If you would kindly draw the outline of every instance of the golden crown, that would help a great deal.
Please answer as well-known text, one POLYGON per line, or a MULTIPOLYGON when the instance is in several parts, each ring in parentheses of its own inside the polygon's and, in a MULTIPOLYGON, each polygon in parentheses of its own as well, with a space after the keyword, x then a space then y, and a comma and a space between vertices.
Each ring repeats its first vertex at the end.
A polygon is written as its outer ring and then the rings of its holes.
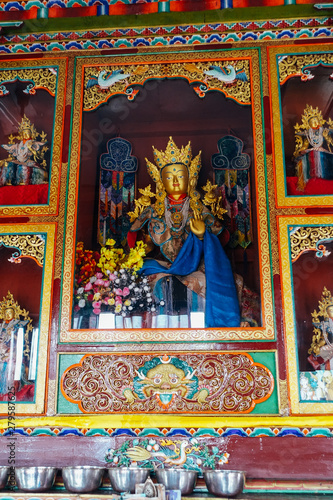
POLYGON ((190 141, 185 148, 183 145, 179 150, 172 138, 170 137, 165 151, 160 151, 153 147, 153 152, 156 164, 160 170, 164 168, 167 165, 175 163, 181 163, 189 167, 192 158, 191 143, 190 141))
POLYGON ((36 138, 36 137, 38 134, 34 126, 31 122, 27 117, 28 116, 24 115, 18 129, 19 134, 22 134, 24 130, 29 130, 30 133, 32 138, 36 138))
POLYGON ((156 165, 146 159, 147 165, 147 169, 149 174, 156 184, 156 195, 155 210, 160 218, 164 213, 164 200, 166 196, 166 192, 161 177, 161 171, 165 166, 179 163, 183 164, 187 167, 189 174, 188 196, 190 197, 190 206, 192 210, 201 213, 203 207, 200 201, 200 196, 196 189, 199 173, 201 166, 201 151, 192 159, 191 143, 189 142, 186 147, 178 148, 171 137, 170 138, 165 151, 159 151, 153 147, 153 152, 156 165))
POLYGON ((309 123, 312 118, 317 118, 318 121, 320 126, 323 126, 326 122, 323 118, 322 113, 318 108, 318 107, 314 108, 311 106, 307 104, 304 110, 302 117, 302 124, 300 125, 296 124, 295 128, 297 131, 297 126, 299 129, 303 128, 304 130, 310 128, 310 123, 309 123))

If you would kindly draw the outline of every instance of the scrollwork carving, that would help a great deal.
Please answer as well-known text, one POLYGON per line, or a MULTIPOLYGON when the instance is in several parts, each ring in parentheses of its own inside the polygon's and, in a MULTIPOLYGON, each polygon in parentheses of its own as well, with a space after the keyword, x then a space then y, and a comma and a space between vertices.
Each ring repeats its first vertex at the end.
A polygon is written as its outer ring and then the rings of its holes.
POLYGON ((291 230, 290 236, 291 256, 292 262, 295 262, 302 253, 309 250, 316 251, 316 256, 320 258, 328 254, 325 245, 322 243, 326 240, 331 240, 333 237, 333 227, 329 226, 305 226, 297 227, 291 230))
POLYGON ((36 261, 38 265, 43 266, 44 262, 45 248, 45 237, 41 235, 35 234, 11 234, 9 235, 0 235, 0 246, 3 245, 7 247, 12 247, 17 249, 19 251, 12 254, 11 261, 16 263, 20 262, 20 257, 28 257, 32 258, 36 261))
POLYGON ((83 107, 84 111, 89 111, 94 109, 116 94, 122 94, 133 100, 144 84, 150 79, 185 78, 189 84, 194 84, 193 88, 200 97, 204 97, 206 92, 214 90, 221 91, 228 97, 233 99, 242 104, 251 104, 250 65, 248 58, 241 60, 232 60, 201 62, 188 62, 141 64, 106 66, 101 67, 89 66, 84 69, 84 88, 83 107))
POLYGON ((280 85, 284 84, 288 78, 299 76, 302 81, 310 80, 314 77, 309 68, 318 66, 319 65, 333 66, 333 53, 319 53, 317 54, 295 54, 280 56, 278 60, 279 74, 279 79, 280 85))
POLYGON ((36 89, 45 89, 54 97, 56 93, 56 88, 58 71, 57 68, 47 67, 41 67, 37 68, 32 68, 14 69, 2 70, 0 73, 0 84, 2 87, 2 95, 6 95, 8 93, 3 84, 17 81, 17 80, 29 82, 33 84, 27 84, 27 88, 23 92, 27 94, 35 94, 36 89))
POLYGON ((254 362, 248 353, 216 353, 204 354, 198 353, 173 356, 129 355, 89 354, 83 357, 80 363, 70 366, 62 376, 61 389, 66 399, 79 405, 80 410, 85 413, 115 412, 126 413, 147 412, 154 411, 212 413, 249 413, 254 409, 255 405, 268 399, 274 388, 274 380, 270 371, 264 366, 254 362))

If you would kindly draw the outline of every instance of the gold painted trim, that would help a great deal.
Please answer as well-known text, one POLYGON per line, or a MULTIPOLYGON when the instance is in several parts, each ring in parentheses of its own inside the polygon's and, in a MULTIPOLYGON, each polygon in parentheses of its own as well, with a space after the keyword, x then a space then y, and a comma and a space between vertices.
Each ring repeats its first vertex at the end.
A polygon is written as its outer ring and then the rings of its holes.
POLYGON ((55 100, 55 110, 53 132, 53 136, 52 155, 50 167, 51 176, 49 182, 49 201, 47 205, 0 205, 0 216, 19 216, 26 215, 30 216, 37 215, 57 215, 58 209, 58 200, 59 178, 61 163, 63 128, 65 101, 66 79, 66 73, 67 59, 63 57, 49 59, 45 58, 36 60, 32 59, 15 61, 13 60, 7 61, 5 60, 1 61, 0 78, 1 81, 1 72, 7 68, 22 69, 33 67, 37 69, 49 66, 56 66, 59 68, 58 77, 58 81, 55 100))
MULTIPOLYGON (((258 427, 261 428, 267 427, 280 428, 286 427, 307 428, 333 428, 333 415, 280 417, 275 415, 270 417, 266 416, 254 416, 249 419, 249 415, 245 416, 226 417, 225 415, 221 416, 183 416, 167 414, 131 415, 108 414, 108 415, 97 415, 45 417, 28 417, 20 418, 16 423, 17 428, 61 427, 80 429, 114 429, 129 428, 133 429, 152 428, 186 428, 190 429, 203 428, 243 428, 245 429, 258 427)), ((3 418, 0 422, 0 429, 7 429, 7 420, 3 418)))
POLYGON ((198 53, 161 53, 138 55, 107 57, 93 57, 77 58, 76 63, 76 79, 74 89, 73 120, 71 143, 72 144, 70 165, 65 243, 66 252, 64 256, 64 263, 60 333, 60 342, 75 343, 92 342, 96 343, 135 342, 180 342, 219 341, 269 340, 275 339, 273 315, 270 260, 265 181, 265 165, 262 122, 261 118, 262 114, 260 84, 260 65, 259 52, 257 48, 216 52, 207 52, 200 54, 200 61, 223 61, 233 59, 246 59, 250 60, 254 148, 254 162, 253 168, 256 173, 256 180, 253 188, 257 192, 258 246, 259 268, 262 274, 261 285, 261 296, 263 327, 257 328, 210 329, 198 330, 194 329, 176 330, 71 330, 72 296, 72 281, 74 272, 75 254, 76 211, 77 203, 77 186, 79 175, 79 168, 84 82, 84 72, 86 68, 96 66, 96 71, 103 65, 122 67, 126 73, 126 64, 144 64, 152 66, 151 73, 155 64, 172 64, 184 62, 190 63, 198 60, 198 53))
POLYGON ((317 217, 305 216, 280 216, 278 219, 278 226, 280 257, 280 269, 282 281, 282 301, 284 313, 284 318, 288 374, 287 379, 292 413, 296 414, 301 413, 305 414, 326 413, 333 413, 333 403, 300 402, 299 383, 299 373, 297 363, 297 337, 296 322, 294 316, 294 299, 292 285, 291 253, 289 245, 290 241, 288 227, 289 225, 298 226, 306 226, 312 224, 323 226, 328 225, 332 225, 332 216, 321 216, 317 217))
POLYGON ((280 85, 278 75, 277 56, 291 54, 305 55, 314 54, 322 51, 327 52, 332 51, 332 45, 315 45, 289 46, 269 47, 269 69, 271 85, 271 115, 273 129, 274 145, 275 176, 276 192, 276 201, 277 207, 291 207, 324 206, 333 205, 333 197, 330 195, 322 195, 310 196, 306 195, 292 196, 286 194, 286 179, 284 161, 284 154, 283 139, 281 127, 282 117, 280 111, 280 85))
MULTIPOLYGON (((40 414, 44 412, 45 399, 48 353, 48 347, 49 331, 53 276, 54 244, 55 240, 56 224, 52 223, 45 224, 41 223, 31 224, 0 224, 0 234, 13 234, 17 235, 21 234, 34 233, 38 234, 42 233, 46 233, 46 238, 45 253, 43 275, 43 283, 41 293, 40 323, 38 357, 37 374, 37 379, 35 385, 35 403, 23 403, 17 402, 15 405, 16 414, 40 414)), ((0 405, 0 415, 7 415, 7 405, 0 405), (3 408, 6 411, 2 412, 3 408)), ((5 426, 8 424, 6 419, 0 422, 4 422, 5 426)))

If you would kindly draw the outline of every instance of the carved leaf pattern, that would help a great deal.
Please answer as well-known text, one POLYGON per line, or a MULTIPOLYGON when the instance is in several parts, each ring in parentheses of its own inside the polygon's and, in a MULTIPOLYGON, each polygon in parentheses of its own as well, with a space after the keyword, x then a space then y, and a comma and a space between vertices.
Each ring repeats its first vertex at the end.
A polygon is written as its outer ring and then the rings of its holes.
POLYGON ((8 82, 14 81, 18 79, 22 81, 33 82, 33 87, 36 89, 41 88, 46 90, 53 96, 55 96, 56 90, 57 77, 57 73, 54 67, 52 72, 51 69, 47 67, 40 67, 38 68, 32 68, 14 69, 2 70, 0 74, 0 80, 2 84, 8 82))
POLYGON ((321 64, 329 66, 333 65, 333 54, 328 52, 327 53, 309 54, 296 54, 288 55, 281 57, 278 64, 279 68, 279 74, 280 84, 284 84, 288 77, 295 76, 299 76, 306 81, 308 75, 306 74, 310 72, 309 68, 319 66, 317 65, 321 64))
POLYGON ((321 250, 321 253, 323 253, 323 249, 318 248, 318 244, 326 240, 331 240, 333 237, 333 227, 329 226, 302 226, 295 229, 290 235, 291 254, 292 262, 296 261, 299 256, 304 252, 309 250, 316 251, 321 250))
POLYGON ((103 69, 109 72, 123 70, 123 72, 130 75, 126 80, 122 80, 111 85, 109 89, 103 91, 96 85, 89 88, 88 83, 89 79, 98 75, 102 68, 99 66, 89 66, 85 68, 84 75, 84 109, 85 111, 94 109, 107 100, 113 95, 120 94, 131 96, 131 91, 134 86, 142 87, 147 80, 152 79, 156 79, 173 78, 177 77, 186 79, 191 84, 205 81, 205 71, 213 65, 222 67, 233 64, 236 69, 245 73, 248 81, 236 80, 233 85, 228 85, 224 82, 217 79, 213 79, 207 84, 209 89, 219 90, 225 93, 229 97, 234 99, 243 104, 251 104, 251 85, 250 64, 248 59, 244 59, 232 60, 228 59, 221 61, 214 61, 190 63, 183 62, 146 64, 142 65, 142 71, 137 70, 140 66, 136 64, 126 65, 103 66, 103 69))
POLYGON ((19 251, 13 253, 13 258, 26 257, 30 257, 34 258, 39 265, 43 266, 44 261, 45 247, 45 238, 40 235, 34 234, 17 234, 15 235, 11 234, 9 235, 0 235, 0 246, 3 245, 9 247, 17 248, 19 251))

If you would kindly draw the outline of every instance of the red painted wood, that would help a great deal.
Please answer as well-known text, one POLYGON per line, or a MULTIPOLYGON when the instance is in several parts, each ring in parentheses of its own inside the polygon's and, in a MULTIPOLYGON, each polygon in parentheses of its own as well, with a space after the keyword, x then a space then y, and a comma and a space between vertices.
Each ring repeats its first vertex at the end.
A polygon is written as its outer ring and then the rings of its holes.
POLYGON ((266 154, 272 154, 271 125, 271 117, 270 108, 269 97, 264 95, 263 99, 264 115, 265 136, 266 154))
MULTIPOLYGON (((305 437, 286 436, 282 437, 267 437, 247 438, 236 436, 218 439, 203 437, 198 440, 210 445, 221 445, 230 455, 228 465, 224 468, 244 470, 249 478, 296 480, 333 480, 332 460, 333 456, 332 438, 316 436, 315 440, 305 437)), ((41 436, 37 437, 24 437, 18 435, 15 440, 16 458, 15 466, 40 465, 51 465, 60 467, 68 465, 105 465, 104 457, 108 449, 117 447, 128 438, 85 437, 72 436, 60 437, 41 436)), ((8 453, 8 444, 11 438, 1 437, 0 442, 0 452, 2 457, 6 457, 8 453)), ((183 435, 177 438, 184 439, 183 435)))

